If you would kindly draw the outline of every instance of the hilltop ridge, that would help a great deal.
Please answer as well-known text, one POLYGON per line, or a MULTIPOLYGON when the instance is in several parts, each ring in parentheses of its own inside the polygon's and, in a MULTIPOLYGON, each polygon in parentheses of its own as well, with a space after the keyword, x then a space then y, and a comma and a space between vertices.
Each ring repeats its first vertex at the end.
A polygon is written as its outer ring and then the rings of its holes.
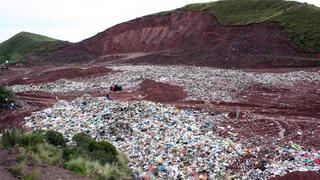
POLYGON ((24 62, 26 57, 29 55, 45 55, 58 49, 59 48, 63 47, 70 43, 63 41, 59 40, 49 37, 41 35, 28 32, 20 32, 9 39, 5 41, 0 44, 0 63, 3 63, 6 59, 7 61, 8 59, 11 64, 17 63, 24 62))

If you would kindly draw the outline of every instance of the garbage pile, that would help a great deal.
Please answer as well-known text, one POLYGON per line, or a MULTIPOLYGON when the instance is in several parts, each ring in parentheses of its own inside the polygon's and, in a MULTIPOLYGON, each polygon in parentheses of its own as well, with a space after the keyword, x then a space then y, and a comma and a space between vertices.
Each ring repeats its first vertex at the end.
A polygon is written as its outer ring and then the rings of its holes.
POLYGON ((276 154, 275 159, 273 159, 271 163, 267 165, 266 170, 264 173, 272 173, 275 175, 280 175, 278 176, 291 172, 292 170, 299 171, 320 171, 320 151, 304 150, 303 149, 303 148, 296 144, 292 144, 291 147, 281 147, 276 149, 276 154))
POLYGON ((242 174, 241 179, 268 179, 275 176, 282 176, 288 173, 296 171, 311 171, 320 172, 320 151, 310 150, 305 150, 297 144, 293 144, 290 146, 276 147, 268 149, 269 153, 259 157, 255 157, 258 153, 258 151, 261 151, 260 147, 255 148, 252 153, 253 158, 247 160, 238 167, 240 172, 236 172, 237 177, 242 174))
MULTIPOLYGON (((64 101, 57 102, 52 108, 48 108, 42 111, 35 112, 29 117, 25 118, 25 126, 29 128, 36 129, 40 128, 45 130, 52 129, 60 132, 70 139, 76 133, 81 132, 85 132, 97 139, 105 139, 110 141, 121 151, 126 153, 130 161, 130 167, 136 174, 136 178, 145 178, 168 179, 172 178, 193 179, 197 177, 209 177, 212 179, 225 178, 252 179, 265 179, 277 175, 282 175, 289 171, 310 169, 319 171, 320 167, 314 159, 317 155, 320 159, 320 155, 313 152, 308 152, 308 155, 302 157, 301 154, 305 153, 300 146, 294 146, 285 151, 279 147, 278 155, 267 163, 264 170, 258 169, 244 163, 241 166, 242 170, 234 172, 230 165, 237 163, 240 158, 246 157, 247 149, 242 145, 229 139, 223 138, 216 135, 216 129, 220 121, 226 118, 226 114, 214 114, 187 109, 179 109, 175 107, 146 101, 136 102, 123 102, 111 101, 106 98, 93 98, 87 94, 70 102, 64 101), (308 162, 311 168, 306 167, 304 157, 310 157, 312 162, 308 162), (290 161, 285 161, 288 154, 297 158, 290 161)), ((253 156, 257 150, 255 148, 251 153, 253 156)), ((257 156, 254 160, 258 161, 260 160, 257 156)))
POLYGON ((202 113, 190 110, 180 110, 174 107, 145 101, 128 103, 129 102, 117 102, 109 101, 103 98, 93 98, 86 95, 71 102, 60 101, 51 108, 46 109, 40 112, 33 113, 31 117, 26 117, 26 127, 31 128, 53 129, 62 133, 70 139, 76 133, 81 132, 85 132, 97 139, 106 139, 110 141, 119 149, 127 153, 130 160, 131 160, 130 167, 139 174, 152 171, 154 176, 163 179, 168 178, 170 174, 175 176, 190 177, 205 172, 213 175, 217 175, 225 171, 227 165, 233 161, 242 151, 240 145, 234 143, 229 140, 223 139, 214 135, 212 128, 220 116, 214 117, 207 113, 202 113))
POLYGON ((68 80, 62 79, 55 82, 35 85, 20 85, 12 86, 11 89, 15 92, 35 91, 56 92, 60 92, 83 91, 97 89, 103 89, 108 90, 111 84, 121 84, 124 89, 137 86, 145 79, 151 79, 160 82, 183 86, 188 94, 187 100, 221 101, 228 102, 237 102, 237 94, 252 84, 261 84, 269 87, 273 86, 277 87, 282 86, 292 86, 301 82, 313 82, 315 81, 320 82, 320 72, 302 72, 304 71, 285 73, 261 73, 245 72, 241 70, 216 69, 203 67, 167 66, 114 66, 109 68, 119 72, 111 75, 75 80, 68 80))

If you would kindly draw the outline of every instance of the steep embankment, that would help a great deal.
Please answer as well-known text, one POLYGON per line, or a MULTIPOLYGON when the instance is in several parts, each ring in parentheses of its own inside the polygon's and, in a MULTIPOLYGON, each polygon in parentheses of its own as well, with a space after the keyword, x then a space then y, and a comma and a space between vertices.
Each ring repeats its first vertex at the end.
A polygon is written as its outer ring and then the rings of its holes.
POLYGON ((319 8, 309 5, 296 2, 278 1, 273 4, 274 0, 269 1, 263 0, 254 1, 250 0, 240 1, 229 0, 227 1, 189 5, 183 8, 173 11, 147 16, 117 25, 109 29, 79 43, 78 46, 88 50, 93 53, 100 55, 140 52, 152 52, 151 55, 141 57, 129 62, 133 62, 163 64, 192 64, 208 66, 227 67, 287 67, 318 66, 317 53, 304 53, 305 50, 316 52, 318 49, 318 43, 320 31, 314 27, 306 26, 306 22, 315 23, 320 12, 319 8), (298 20, 294 20, 296 16, 299 16, 298 20), (231 13, 236 13, 235 17, 231 13), (244 8, 245 5, 250 8, 244 8))
POLYGON ((300 49, 312 52, 320 52, 320 12, 320 8, 306 3, 301 3, 293 1, 277 0, 226 0, 222 1, 218 1, 209 3, 200 3, 188 5, 182 8, 183 10, 200 11, 205 11, 215 16, 219 19, 219 22, 225 25, 246 25, 256 23, 275 22, 282 26, 300 49))

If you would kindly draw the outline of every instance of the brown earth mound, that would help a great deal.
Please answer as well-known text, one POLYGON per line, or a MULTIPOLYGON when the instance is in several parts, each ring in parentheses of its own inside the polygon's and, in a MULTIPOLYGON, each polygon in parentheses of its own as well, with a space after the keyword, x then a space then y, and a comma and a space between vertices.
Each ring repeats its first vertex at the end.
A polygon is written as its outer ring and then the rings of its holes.
POLYGON ((177 86, 163 83, 152 80, 146 79, 148 80, 145 80, 140 84, 139 93, 143 95, 145 100, 153 101, 158 102, 173 102, 177 101, 182 100, 187 97, 187 93, 184 91, 182 87, 177 86))
POLYGON ((271 178, 270 180, 319 180, 320 178, 320 173, 314 172, 294 172, 290 173, 284 176, 280 177, 271 178))

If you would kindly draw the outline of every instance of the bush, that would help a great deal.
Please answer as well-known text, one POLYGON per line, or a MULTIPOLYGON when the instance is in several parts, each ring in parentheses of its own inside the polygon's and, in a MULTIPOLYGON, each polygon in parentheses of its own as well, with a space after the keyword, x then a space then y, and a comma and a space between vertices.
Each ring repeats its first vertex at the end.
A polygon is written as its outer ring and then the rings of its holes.
POLYGON ((92 160, 96 160, 97 161, 103 165, 105 165, 107 163, 112 163, 117 161, 117 157, 114 155, 110 153, 108 153, 103 150, 94 150, 91 154, 90 156, 92 160))
POLYGON ((4 131, 2 137, 2 145, 3 147, 9 149, 7 148, 11 148, 15 146, 18 140, 18 136, 19 132, 17 130, 13 129, 8 129, 4 131))
POLYGON ((40 171, 39 169, 33 169, 31 173, 27 175, 22 178, 24 180, 38 180, 41 172, 40 171))
POLYGON ((64 147, 63 154, 63 158, 68 161, 72 159, 75 159, 81 157, 85 158, 87 153, 86 152, 83 148, 79 147, 66 147, 65 149, 64 147))
POLYGON ((46 137, 45 136, 46 131, 42 129, 37 129, 32 132, 34 134, 41 135, 42 137, 46 137))
POLYGON ((7 99, 8 99, 9 102, 12 101, 13 95, 13 93, 5 88, 1 86, 0 87, 0 103, 8 103, 4 100, 7 99))
POLYGON ((86 160, 83 158, 76 158, 78 159, 74 159, 66 163, 65 164, 65 168, 69 170, 79 174, 81 175, 85 175, 86 173, 86 160))
POLYGON ((7 148, 11 148, 15 146, 15 145, 19 145, 21 147, 35 147, 36 145, 44 142, 44 138, 42 135, 31 133, 27 133, 21 130, 12 129, 8 129, 4 131, 2 138, 2 143, 3 147, 7 148))
MULTIPOLYGON (((79 133, 75 135, 74 135, 72 139, 76 144, 79 147, 83 148, 84 151, 87 151, 88 155, 89 155, 91 160, 94 160, 99 162, 103 165, 107 163, 112 163, 117 161, 117 157, 116 157, 118 153, 116 148, 110 143, 106 141, 102 141, 98 142, 94 139, 91 138, 88 134, 84 133, 79 133)), ((74 148, 73 151, 75 152, 67 152, 64 154, 70 154, 74 153, 75 155, 79 152, 79 148, 78 150, 74 148)), ((81 157, 79 156, 74 156, 77 157, 81 157)))
POLYGON ((66 141, 61 133, 51 130, 50 130, 45 133, 45 135, 46 141, 50 144, 57 146, 65 147, 66 145, 66 141))
POLYGON ((96 150, 102 150, 115 156, 118 154, 117 151, 117 149, 110 143, 106 141, 102 141, 98 142, 94 140, 91 140, 89 144, 89 148, 88 146, 90 152, 92 152, 96 150))
POLYGON ((94 141, 94 139, 93 139, 87 134, 83 132, 80 133, 76 134, 75 134, 72 139, 75 144, 79 147, 81 147, 86 150, 88 150, 89 145, 91 141, 94 141))
POLYGON ((59 165, 63 164, 62 150, 61 150, 55 146, 52 145, 47 143, 43 143, 38 145, 36 150, 33 154, 33 159, 43 162, 50 165, 59 165))
POLYGON ((50 131, 37 130, 31 133, 15 130, 7 130, 3 132, 2 142, 7 148, 11 148, 12 152, 17 155, 17 161, 19 162, 19 166, 11 168, 10 172, 21 179, 29 179, 27 180, 37 179, 38 172, 31 173, 26 176, 22 174, 24 165, 31 161, 35 161, 55 166, 56 165, 63 165, 67 169, 82 175, 87 175, 97 179, 131 179, 131 175, 132 173, 128 167, 128 162, 124 155, 125 154, 118 153, 116 148, 109 142, 103 141, 98 142, 85 133, 76 134, 73 139, 77 146, 71 145, 66 145, 66 141, 61 133, 50 131))
POLYGON ((22 134, 18 139, 19 146, 20 145, 24 147, 34 147, 39 144, 44 142, 43 136, 38 134, 30 133, 24 133, 26 134, 22 134))
POLYGON ((100 163, 92 161, 87 161, 86 159, 82 158, 77 158, 65 163, 65 168, 81 175, 88 175, 97 179, 104 179, 108 180, 115 179, 132 179, 130 175, 130 173, 125 172, 117 166, 108 164, 102 165, 100 163))
POLYGON ((19 164, 20 165, 16 165, 10 168, 9 170, 12 175, 13 176, 18 178, 22 178, 23 176, 23 171, 22 173, 23 166, 19 164))

